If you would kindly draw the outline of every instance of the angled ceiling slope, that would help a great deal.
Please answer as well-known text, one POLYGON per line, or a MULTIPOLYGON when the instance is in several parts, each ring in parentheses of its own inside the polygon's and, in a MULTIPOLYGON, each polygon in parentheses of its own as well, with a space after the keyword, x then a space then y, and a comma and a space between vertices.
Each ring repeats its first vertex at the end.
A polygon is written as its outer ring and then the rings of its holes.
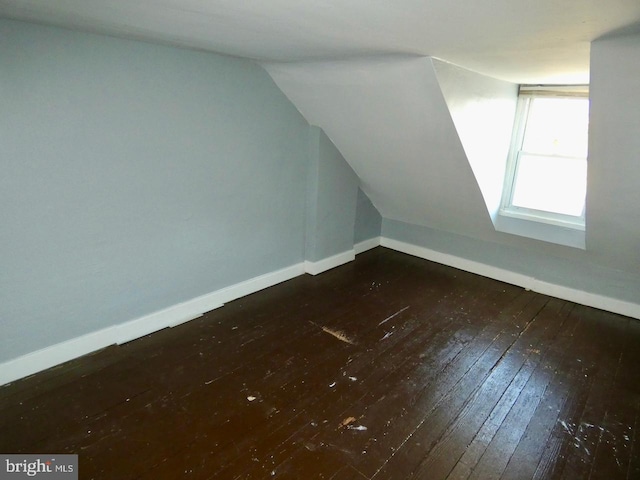
POLYGON ((485 156, 486 145, 491 142, 479 142, 475 135, 469 141, 461 142, 452 117, 458 120, 460 132, 472 134, 475 125, 494 138, 506 133, 498 149, 505 156, 497 160, 500 186, 506 153, 501 151, 508 148, 516 94, 515 85, 500 82, 488 89, 484 84, 479 94, 462 94, 474 74, 428 58, 378 58, 369 60, 264 65, 276 83, 297 107, 309 123, 321 126, 361 179, 362 188, 385 218, 462 233, 472 226, 477 231, 492 231, 490 210, 496 205, 481 165, 492 159, 491 153, 485 156), (500 128, 491 128, 483 115, 496 106, 492 96, 499 90, 500 128), (452 87, 444 89, 452 107, 451 113, 437 75, 452 87), (476 160, 470 165, 465 150, 476 160))
POLYGON ((506 166, 512 134, 518 97, 518 84, 502 81, 472 72, 448 63, 433 59, 433 63, 442 92, 466 155, 484 199, 489 214, 495 226, 500 205, 506 166))
POLYGON ((346 2, 340 0, 244 2, 233 0, 0 0, 0 15, 16 19, 39 22, 100 33, 156 41, 260 60, 285 62, 338 59, 367 56, 399 54, 438 57, 492 77, 520 83, 584 83, 588 81, 589 50, 590 42, 606 33, 640 22, 640 3, 636 0, 538 0, 534 2, 515 2, 511 0, 487 0, 480 2, 452 2, 448 0, 353 0, 346 2))

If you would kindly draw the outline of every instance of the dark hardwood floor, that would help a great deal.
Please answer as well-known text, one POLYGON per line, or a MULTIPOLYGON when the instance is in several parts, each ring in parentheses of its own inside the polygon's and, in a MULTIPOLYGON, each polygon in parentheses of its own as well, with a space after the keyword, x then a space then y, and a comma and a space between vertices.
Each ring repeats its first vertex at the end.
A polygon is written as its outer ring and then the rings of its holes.
POLYGON ((292 479, 640 479, 640 322, 545 296, 382 248, 359 255, 355 262, 314 277, 304 276, 238 300, 189 323, 119 346, 115 346, 0 388, 0 451, 6 453, 78 453, 81 479, 254 479, 269 478, 292 479))

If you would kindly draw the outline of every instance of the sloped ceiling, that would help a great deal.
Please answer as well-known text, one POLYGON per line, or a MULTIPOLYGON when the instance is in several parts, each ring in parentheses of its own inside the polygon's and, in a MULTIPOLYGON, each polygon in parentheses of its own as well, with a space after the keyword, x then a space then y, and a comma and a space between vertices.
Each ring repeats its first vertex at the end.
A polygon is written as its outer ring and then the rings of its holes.
POLYGON ((588 79, 589 45, 592 40, 615 29, 625 28, 640 21, 640 2, 636 0, 539 0, 535 1, 489 0, 470 1, 430 0, 326 0, 305 1, 291 0, 248 1, 226 0, 0 0, 0 15, 16 19, 35 21, 96 32, 164 42, 266 61, 311 61, 394 54, 436 57, 486 75, 517 83, 558 82, 584 82, 588 79))
POLYGON ((487 210, 495 226, 502 196, 502 189, 517 103, 518 85, 484 76, 438 60, 432 60, 442 93, 472 169, 483 196, 487 210))
MULTIPOLYGON (((364 190, 384 217, 454 232, 492 232, 491 220, 497 205, 505 155, 488 151, 468 134, 483 123, 469 116, 469 101, 458 94, 470 84, 453 64, 463 67, 472 75, 481 74, 497 81, 516 83, 587 83, 589 78, 589 42, 613 31, 635 29, 640 23, 640 0, 539 0, 535 2, 515 2, 511 0, 487 0, 454 3, 449 0, 341 0, 244 2, 223 0, 0 0, 0 15, 99 33, 155 41, 259 60, 310 123, 322 127, 360 177, 364 190), (500 157, 488 170, 487 159, 500 157)), ((484 129, 485 144, 504 150, 508 127, 509 105, 505 107, 498 129, 484 129)), ((497 89, 492 86, 494 97, 509 100, 509 85, 497 89)), ((475 102, 485 110, 493 107, 475 102)))
POLYGON ((278 85, 298 108, 309 122, 322 127, 361 179, 363 188, 383 217, 457 232, 469 227, 469 221, 477 229, 490 228, 491 222, 479 189, 452 121, 430 58, 389 58, 364 61, 322 62, 266 65, 267 70, 278 85))

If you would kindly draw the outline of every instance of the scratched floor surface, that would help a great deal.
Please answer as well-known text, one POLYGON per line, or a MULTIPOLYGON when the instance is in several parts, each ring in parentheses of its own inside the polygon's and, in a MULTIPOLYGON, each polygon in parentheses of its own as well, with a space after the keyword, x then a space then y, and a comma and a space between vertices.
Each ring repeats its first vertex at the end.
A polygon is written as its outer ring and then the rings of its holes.
POLYGON ((538 294, 381 248, 359 255, 355 262, 314 277, 303 276, 231 303, 196 320, 120 346, 114 346, 0 389, 0 452, 79 453, 81 479, 267 479, 531 479, 640 479, 640 322, 538 294))

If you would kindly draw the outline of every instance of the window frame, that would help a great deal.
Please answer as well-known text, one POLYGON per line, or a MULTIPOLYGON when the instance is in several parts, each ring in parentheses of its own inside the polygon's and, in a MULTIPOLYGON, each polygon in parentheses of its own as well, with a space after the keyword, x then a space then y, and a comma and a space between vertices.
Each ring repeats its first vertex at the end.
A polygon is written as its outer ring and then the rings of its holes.
MULTIPOLYGON (((536 98, 552 97, 561 98, 589 98, 589 85, 545 86, 520 85, 514 125, 505 174, 499 213, 501 216, 542 223, 583 231, 585 230, 585 205, 580 216, 576 216, 517 206, 512 203, 521 154, 536 155, 541 155, 537 152, 526 152, 522 150, 531 102, 536 98)), ((562 155, 558 155, 559 158, 583 158, 562 155)), ((554 155, 544 155, 548 157, 554 155)))

